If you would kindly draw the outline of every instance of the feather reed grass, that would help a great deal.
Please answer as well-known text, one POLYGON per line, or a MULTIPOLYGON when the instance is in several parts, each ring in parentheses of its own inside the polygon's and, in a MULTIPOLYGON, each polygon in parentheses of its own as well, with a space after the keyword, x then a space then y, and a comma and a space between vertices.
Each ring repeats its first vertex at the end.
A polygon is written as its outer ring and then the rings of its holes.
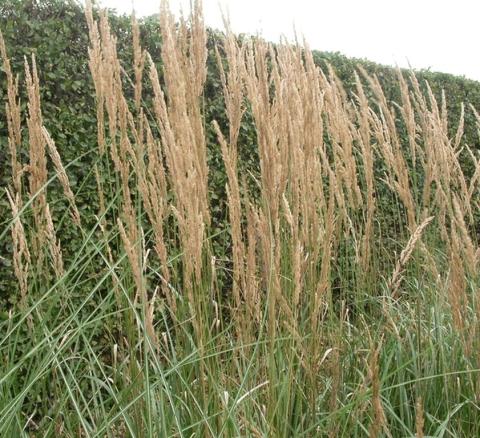
POLYGON ((477 111, 467 106, 454 127, 449 120, 445 94, 437 94, 411 74, 398 71, 398 103, 388 100, 379 78, 359 67, 353 88, 348 90, 332 67, 319 68, 307 44, 269 44, 261 38, 237 38, 225 18, 226 32, 211 48, 204 24, 201 1, 195 1, 190 15, 177 21, 164 1, 158 18, 162 40, 160 65, 141 45, 141 22, 131 15, 132 80, 128 75, 106 12, 97 13, 89 0, 84 8, 89 37, 88 61, 96 95, 97 141, 91 175, 99 204, 84 210, 69 181, 70 163, 63 162, 42 116, 36 58, 25 62, 25 84, 15 80, 1 33, 0 54, 7 79, 6 110, 13 182, 6 192, 11 214, 12 267, 18 283, 18 298, 2 327, 0 388, 0 436, 68 434, 72 436, 413 436, 477 436, 480 430, 478 415, 479 361, 477 343, 479 320, 479 247, 474 225, 478 223, 480 160, 462 139, 471 111, 480 123, 477 111), (210 62, 216 64, 226 117, 208 123, 203 101, 210 62), (221 225, 213 208, 212 153, 223 163, 226 213, 221 225), (244 122, 253 119, 252 136, 259 157, 258 170, 244 168, 244 122), (72 221, 60 216, 47 188, 58 178, 72 221), (81 246, 74 251, 61 232, 73 223, 81 246), (18 96, 21 85, 28 94, 25 131, 18 96), (20 150, 28 142, 29 162, 22 164, 20 150))

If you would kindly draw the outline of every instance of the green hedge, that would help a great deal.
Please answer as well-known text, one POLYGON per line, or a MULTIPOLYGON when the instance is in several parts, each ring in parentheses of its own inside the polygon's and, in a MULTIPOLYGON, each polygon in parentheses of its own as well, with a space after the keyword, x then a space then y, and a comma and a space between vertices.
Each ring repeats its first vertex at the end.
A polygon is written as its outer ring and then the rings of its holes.
MULTIPOLYGON (((24 58, 35 54, 39 71, 44 122, 56 143, 70 177, 74 191, 78 191, 77 202, 85 217, 93 217, 97 212, 96 183, 91 171, 95 154, 89 153, 96 148, 96 116, 94 88, 88 66, 88 33, 82 5, 74 0, 3 0, 0 6, 0 28, 4 36, 14 72, 20 76, 22 107, 25 111, 26 99, 23 81, 24 58), (72 162, 81 155, 80 161, 72 162)), ((225 123, 224 104, 213 48, 220 33, 209 30, 208 78, 204 98, 206 125, 208 129, 212 211, 216 228, 222 227, 225 210, 224 190, 226 179, 221 157, 211 125, 211 120, 216 119, 221 125, 225 123)), ((395 69, 364 60, 350 59, 337 53, 314 52, 316 63, 324 67, 329 63, 344 83, 349 94, 353 91, 355 66, 360 63, 368 72, 377 74, 389 100, 399 100, 395 69)), ((459 119, 461 102, 480 108, 480 83, 446 74, 421 71, 416 73, 422 84, 427 79, 437 96, 445 88, 450 118, 454 123, 459 119)), ((8 223, 10 214, 4 188, 10 184, 10 160, 7 144, 7 129, 4 103, 6 99, 6 76, 2 73, 0 79, 0 186, 0 233, 8 223)), ((0 308, 7 301, 16 301, 16 288, 10 263, 11 246, 8 236, 0 242, 0 308)), ((110 14, 110 23, 118 39, 118 48, 126 73, 130 75, 132 62, 130 17, 110 14)), ((253 169, 257 166, 255 133, 251 116, 247 113, 241 130, 240 145, 241 166, 253 169)), ((154 16, 141 21, 142 45, 148 50, 154 60, 159 63, 161 42, 158 22, 154 16)), ((60 238, 68 255, 74 253, 80 242, 73 230, 63 226, 60 238)), ((465 140, 472 148, 480 148, 473 115, 467 110, 465 140)), ((59 216, 68 210, 58 188, 54 183, 49 190, 49 199, 59 216)), ((27 163, 27 144, 21 151, 21 160, 27 163)), ((145 82, 144 98, 148 101, 148 83, 145 82)))

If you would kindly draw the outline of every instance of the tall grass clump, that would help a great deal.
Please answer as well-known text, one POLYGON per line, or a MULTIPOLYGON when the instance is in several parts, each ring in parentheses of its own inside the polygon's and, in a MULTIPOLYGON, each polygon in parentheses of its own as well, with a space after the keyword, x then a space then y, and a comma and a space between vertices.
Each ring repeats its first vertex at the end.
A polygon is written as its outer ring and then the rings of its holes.
POLYGON ((43 120, 39 76, 34 57, 25 60, 24 82, 17 80, 0 34, 0 52, 7 81, 5 116, 8 123, 8 143, 13 179, 4 191, 11 207, 11 220, 0 232, 0 238, 12 241, 12 269, 18 281, 16 301, 1 324, 0 436, 156 437, 165 436, 389 436, 478 436, 480 432, 480 342, 479 249, 480 161, 477 151, 463 141, 464 113, 455 127, 449 126, 446 102, 411 75, 398 72, 399 102, 388 101, 378 79, 359 67, 352 98, 332 68, 317 67, 307 44, 281 42, 275 46, 259 38, 236 38, 225 19, 225 32, 215 49, 226 121, 206 122, 203 94, 207 76, 207 49, 201 2, 195 1, 189 17, 176 22, 165 1, 159 17, 162 41, 160 70, 141 45, 139 24, 132 14, 132 78, 125 73, 106 12, 97 12, 87 0, 85 12, 89 35, 88 63, 95 89, 98 142, 88 148, 94 164, 88 176, 97 182, 96 215, 89 215, 76 203, 83 187, 70 184, 68 163, 64 163, 43 120), (225 222, 218 227, 212 213, 211 154, 219 155, 226 178, 225 222), (246 170, 241 162, 242 126, 247 114, 254 122, 259 168, 246 170), (58 200, 48 189, 58 181, 69 214, 57 213, 58 200), (73 252, 61 232, 75 229, 82 246, 73 252), (23 112, 18 87, 26 87, 29 102, 23 112))

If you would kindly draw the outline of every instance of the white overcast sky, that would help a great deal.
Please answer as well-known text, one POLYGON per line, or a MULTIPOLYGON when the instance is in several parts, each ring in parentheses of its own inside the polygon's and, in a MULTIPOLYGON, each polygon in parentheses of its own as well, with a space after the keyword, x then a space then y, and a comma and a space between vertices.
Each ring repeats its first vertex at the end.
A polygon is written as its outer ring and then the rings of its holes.
MULTIPOLYGON (((292 39, 294 25, 299 35, 304 35, 312 49, 338 51, 348 56, 364 58, 385 64, 417 68, 429 68, 434 71, 441 71, 465 76, 480 81, 480 0, 203 0, 206 24, 223 30, 220 7, 229 12, 231 26, 235 32, 259 34, 271 41, 278 41, 280 34, 292 39)), ((130 13, 133 5, 138 16, 150 15, 159 11, 160 0, 99 0, 102 5, 113 8, 122 13, 130 13)), ((170 0, 171 9, 177 13, 182 7, 185 12, 189 12, 189 0, 170 0)))

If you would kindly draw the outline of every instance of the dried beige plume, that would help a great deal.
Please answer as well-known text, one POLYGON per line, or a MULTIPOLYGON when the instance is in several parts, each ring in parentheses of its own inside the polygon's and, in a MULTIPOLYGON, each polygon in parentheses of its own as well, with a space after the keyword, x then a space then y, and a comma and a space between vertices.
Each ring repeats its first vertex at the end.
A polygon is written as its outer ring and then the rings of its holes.
POLYGON ((25 309, 27 305, 28 277, 31 260, 26 233, 23 224, 19 215, 20 196, 17 192, 15 199, 7 189, 6 192, 11 208, 13 220, 12 230, 13 252, 13 263, 15 275, 19 284, 20 290, 20 305, 25 309))
POLYGON ((415 407, 416 419, 415 423, 416 425, 416 438, 424 438, 424 416, 423 401, 421 396, 419 396, 416 403, 415 407))
POLYGON ((379 356, 382 345, 382 340, 375 349, 372 345, 370 352, 370 357, 368 373, 372 388, 372 403, 374 416, 369 429, 369 438, 377 438, 383 430, 387 436, 391 438, 391 434, 388 429, 388 425, 381 398, 381 390, 380 373, 379 356))
POLYGON ((57 278, 61 278, 64 274, 64 265, 62 251, 60 242, 57 238, 54 226, 52 217, 50 211, 49 205, 47 203, 45 210, 46 225, 45 230, 45 236, 46 240, 53 262, 53 267, 57 278))
POLYGON ((43 250, 46 236, 49 234, 48 226, 46 188, 48 178, 46 154, 46 141, 42 132, 43 124, 40 100, 40 87, 35 58, 33 55, 31 68, 25 58, 25 75, 28 98, 28 115, 27 120, 29 147, 29 164, 28 168, 30 197, 35 197, 32 205, 35 228, 33 247, 34 253, 36 256, 38 265, 41 266, 43 259, 43 250))
MULTIPOLYGON (((21 164, 18 158, 18 153, 21 146, 21 116, 20 103, 18 97, 18 77, 14 80, 10 62, 7 53, 2 33, 0 32, 0 58, 2 59, 4 68, 7 78, 7 95, 8 99, 6 105, 6 111, 8 130, 8 142, 11 158, 11 162, 13 185, 16 193, 22 194, 22 186, 21 177, 23 173, 21 164)), ((19 201, 21 204, 21 196, 19 201)))
POLYGON ((400 286, 403 276, 403 272, 410 257, 417 243, 420 239, 425 229, 428 225, 434 218, 433 216, 427 218, 418 226, 410 237, 409 241, 404 249, 401 253, 396 265, 395 269, 390 280, 388 284, 393 299, 396 299, 398 296, 400 286))
POLYGON ((70 185, 69 179, 64 168, 59 154, 54 142, 45 127, 43 127, 42 130, 43 135, 47 143, 48 147, 49 154, 52 160, 60 182, 63 189, 64 193, 70 204, 71 211, 71 215, 74 223, 81 229, 81 225, 80 214, 76 205, 75 198, 70 185))
POLYGON ((142 96, 142 79, 146 56, 146 52, 141 48, 140 41, 140 32, 138 22, 134 12, 132 12, 131 22, 132 24, 132 40, 134 60, 133 67, 134 67, 135 81, 134 96, 135 106, 138 111, 140 108, 142 96))

